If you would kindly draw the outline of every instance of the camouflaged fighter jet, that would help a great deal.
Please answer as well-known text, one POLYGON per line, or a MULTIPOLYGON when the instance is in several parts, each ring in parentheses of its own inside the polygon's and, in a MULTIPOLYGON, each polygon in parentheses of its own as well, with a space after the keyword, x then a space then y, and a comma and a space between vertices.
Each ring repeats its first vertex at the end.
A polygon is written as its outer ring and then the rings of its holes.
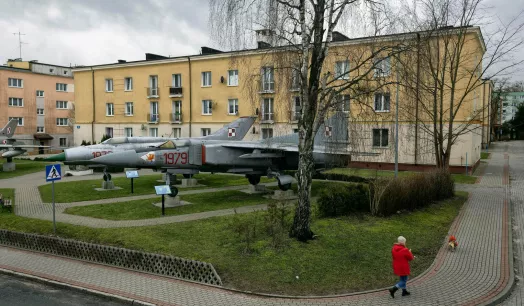
POLYGON ((5 150, 7 152, 3 152, 1 156, 4 158, 7 158, 8 163, 12 162, 12 158, 19 155, 25 153, 27 148, 49 148, 49 146, 33 145, 28 145, 23 142, 18 141, 11 137, 14 135, 16 128, 18 124, 18 119, 11 119, 4 128, 0 130, 0 151, 5 150))
MULTIPOLYGON (((128 150, 95 158, 91 162, 93 163, 120 167, 161 169, 172 174, 195 174, 200 171, 245 174, 250 184, 257 185, 264 174, 269 178, 276 177, 280 190, 289 190, 293 179, 290 175, 281 174, 283 170, 296 170, 298 166, 298 134, 291 134, 285 136, 270 138, 259 141, 232 141, 199 139, 169 140, 156 147, 139 152, 135 150, 128 150)), ((339 165, 348 165, 350 158, 350 153, 347 149, 348 143, 348 119, 345 113, 337 113, 332 117, 327 119, 316 135, 313 155, 316 169, 339 165)))
MULTIPOLYGON (((129 150, 136 153, 147 152, 159 147, 167 141, 180 143, 188 140, 190 138, 174 138, 152 137, 113 137, 99 144, 94 145, 82 146, 66 149, 61 153, 45 159, 47 161, 56 161, 63 162, 67 165, 88 165, 92 167, 105 166, 90 162, 95 158, 119 152, 123 152, 129 150)), ((242 140, 250 129, 256 118, 257 117, 241 117, 220 129, 214 133, 206 136, 191 138, 199 141, 206 142, 212 140, 223 141, 227 140, 234 141, 242 140)), ((111 178, 106 172, 104 175, 111 178)))

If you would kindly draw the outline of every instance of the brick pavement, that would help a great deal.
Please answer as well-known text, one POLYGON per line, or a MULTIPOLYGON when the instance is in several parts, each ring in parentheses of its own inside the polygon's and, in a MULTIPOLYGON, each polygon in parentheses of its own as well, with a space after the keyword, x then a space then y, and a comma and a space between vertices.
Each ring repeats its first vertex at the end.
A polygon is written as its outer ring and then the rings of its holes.
MULTIPOLYGON (((475 305, 482 304, 496 297, 500 297, 511 283, 509 231, 508 172, 509 168, 518 170, 524 167, 524 159, 517 156, 524 150, 524 143, 515 143, 515 149, 498 144, 493 145, 492 156, 478 185, 471 189, 470 198, 449 230, 458 238, 460 245, 456 252, 449 252, 444 244, 432 266, 423 274, 407 283, 413 295, 391 299, 385 290, 332 298, 295 299, 254 296, 196 284, 83 262, 7 248, 0 246, 0 268, 36 275, 41 277, 130 298, 162 305, 308 305, 475 305)), ((512 193, 520 202, 523 198, 522 191, 512 193)))

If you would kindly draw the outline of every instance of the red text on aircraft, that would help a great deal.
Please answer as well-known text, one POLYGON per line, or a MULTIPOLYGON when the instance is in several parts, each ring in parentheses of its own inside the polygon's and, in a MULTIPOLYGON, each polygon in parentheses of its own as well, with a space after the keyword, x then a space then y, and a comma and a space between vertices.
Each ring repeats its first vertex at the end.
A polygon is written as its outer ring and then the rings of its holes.
POLYGON ((188 154, 185 152, 177 153, 179 152, 174 152, 172 153, 164 153, 163 156, 164 156, 165 164, 171 165, 176 164, 187 164, 188 160, 188 154))

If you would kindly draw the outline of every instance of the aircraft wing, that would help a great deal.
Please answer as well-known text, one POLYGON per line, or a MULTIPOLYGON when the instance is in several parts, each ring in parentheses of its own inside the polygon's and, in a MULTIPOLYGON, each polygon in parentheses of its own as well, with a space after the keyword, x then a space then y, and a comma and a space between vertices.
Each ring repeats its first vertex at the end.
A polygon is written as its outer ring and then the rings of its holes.
MULTIPOLYGON (((256 142, 258 143, 248 142, 240 142, 236 143, 231 143, 223 144, 222 146, 227 148, 244 149, 247 151, 255 150, 266 151, 270 151, 275 153, 258 153, 246 154, 239 157, 241 158, 278 158, 283 156, 277 153, 280 152, 280 153, 289 152, 294 152, 298 153, 298 147, 296 144, 276 143, 264 143, 256 142)), ((339 155, 358 155, 373 156, 378 155, 381 153, 369 152, 364 152, 344 150, 338 150, 330 148, 326 148, 325 146, 315 146, 313 152, 314 153, 334 154, 339 155)))

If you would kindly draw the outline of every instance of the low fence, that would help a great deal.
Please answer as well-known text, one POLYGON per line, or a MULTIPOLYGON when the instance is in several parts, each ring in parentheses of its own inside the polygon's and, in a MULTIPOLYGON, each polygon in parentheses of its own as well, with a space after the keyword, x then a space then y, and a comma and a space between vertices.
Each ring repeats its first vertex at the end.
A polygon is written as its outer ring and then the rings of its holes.
POLYGON ((0 244, 8 246, 77 259, 102 264, 175 278, 213 285, 222 285, 221 279, 211 264, 187 259, 114 247, 89 243, 68 239, 16 232, 5 230, 0 230, 0 244))

